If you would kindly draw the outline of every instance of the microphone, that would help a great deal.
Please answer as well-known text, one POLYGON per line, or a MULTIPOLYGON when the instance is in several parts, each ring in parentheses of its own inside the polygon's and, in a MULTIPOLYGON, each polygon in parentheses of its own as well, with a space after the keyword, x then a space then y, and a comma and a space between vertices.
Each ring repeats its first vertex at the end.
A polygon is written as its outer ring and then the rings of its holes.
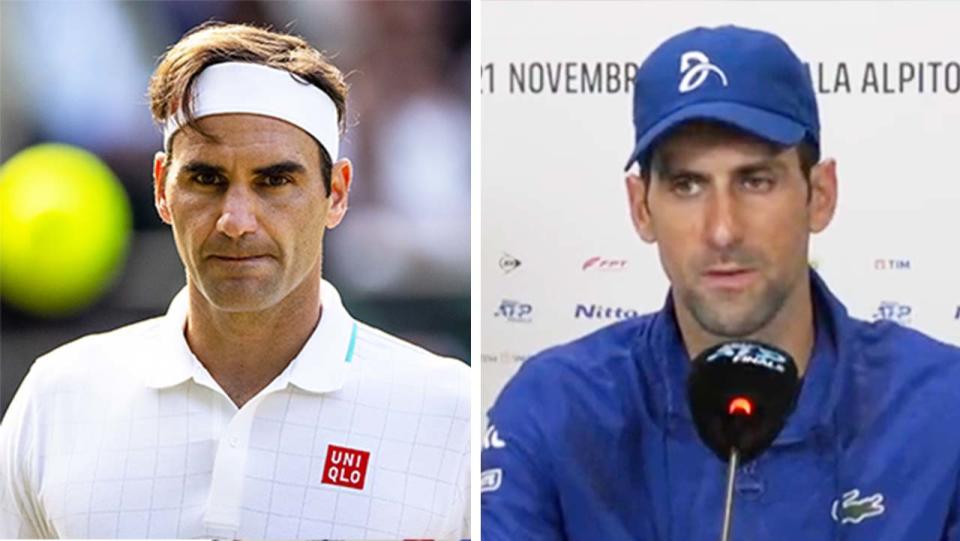
POLYGON ((790 354, 773 346, 755 341, 742 340, 721 343, 705 350, 692 361, 692 369, 687 381, 689 404, 697 431, 701 439, 721 460, 729 463, 727 479, 725 507, 721 540, 728 541, 732 514, 733 488, 738 463, 747 463, 755 459, 770 446, 785 424, 787 418, 793 411, 800 388, 797 368, 790 354))

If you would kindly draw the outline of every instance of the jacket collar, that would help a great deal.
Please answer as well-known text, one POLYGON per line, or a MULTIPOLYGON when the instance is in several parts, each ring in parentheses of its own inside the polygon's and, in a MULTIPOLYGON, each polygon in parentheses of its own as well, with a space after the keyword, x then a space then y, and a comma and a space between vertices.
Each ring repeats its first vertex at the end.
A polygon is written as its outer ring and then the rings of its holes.
MULTIPOLYGON (((833 434, 836 429, 835 414, 843 386, 841 366, 849 364, 851 321, 846 309, 830 291, 820 276, 811 268, 810 275, 812 296, 814 304, 815 342, 812 355, 802 382, 801 391, 795 408, 774 444, 788 443, 802 440, 814 433, 833 434)), ((640 359, 656 359, 657 368, 654 373, 659 375, 665 395, 660 413, 668 429, 676 428, 678 421, 683 425, 692 425, 692 416, 689 410, 686 382, 690 371, 690 359, 684 346, 676 319, 671 291, 667 297, 664 307, 654 315, 646 353, 640 359)))

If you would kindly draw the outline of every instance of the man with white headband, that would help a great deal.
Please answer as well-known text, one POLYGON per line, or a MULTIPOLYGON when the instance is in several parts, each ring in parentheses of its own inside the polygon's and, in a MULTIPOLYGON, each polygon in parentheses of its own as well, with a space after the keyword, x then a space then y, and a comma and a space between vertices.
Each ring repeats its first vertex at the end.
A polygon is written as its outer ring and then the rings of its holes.
POLYGON ((353 168, 338 152, 347 90, 340 71, 300 38, 241 25, 206 24, 187 34, 164 55, 149 84, 152 112, 163 127, 163 149, 154 162, 155 200, 159 215, 171 228, 186 271, 186 287, 174 298, 166 315, 67 344, 35 361, 0 426, 0 537, 137 538, 378 538, 466 536, 469 481, 469 369, 458 361, 439 357, 355 320, 345 309, 335 288, 321 278, 323 233, 339 224, 346 211, 353 168))

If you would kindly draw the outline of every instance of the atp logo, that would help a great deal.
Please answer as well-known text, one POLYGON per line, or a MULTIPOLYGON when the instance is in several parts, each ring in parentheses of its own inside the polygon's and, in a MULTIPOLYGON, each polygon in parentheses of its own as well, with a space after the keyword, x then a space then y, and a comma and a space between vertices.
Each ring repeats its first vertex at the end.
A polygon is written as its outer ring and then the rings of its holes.
POLYGON ((718 67, 710 62, 709 58, 702 51, 687 51, 681 55, 680 66, 680 71, 683 76, 678 89, 680 93, 686 93, 695 90, 705 83, 710 73, 715 73, 720 79, 724 87, 728 86, 727 78, 724 72, 718 67))
POLYGON ((860 498, 860 492, 857 488, 843 494, 842 503, 839 499, 834 501, 831 510, 831 515, 834 521, 844 524, 858 524, 868 518, 880 515, 885 512, 885 506, 883 505, 884 497, 880 492, 866 497, 860 498))
POLYGON ((882 301, 877 310, 873 315, 873 320, 887 320, 894 321, 901 324, 907 324, 911 323, 912 306, 894 301, 882 301))
POLYGON ((532 321, 532 315, 533 307, 531 304, 509 299, 503 299, 493 317, 501 317, 510 322, 528 322, 532 321))

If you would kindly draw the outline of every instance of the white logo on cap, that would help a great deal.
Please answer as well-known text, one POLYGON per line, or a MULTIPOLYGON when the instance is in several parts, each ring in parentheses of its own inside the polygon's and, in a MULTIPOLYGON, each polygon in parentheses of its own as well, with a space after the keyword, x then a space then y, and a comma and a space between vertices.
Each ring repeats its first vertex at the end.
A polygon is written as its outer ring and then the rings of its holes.
POLYGON ((711 63, 708 57, 702 51, 689 51, 682 54, 680 64, 680 71, 683 75, 679 87, 679 93, 686 93, 694 90, 700 87, 706 80, 710 72, 716 73, 720 78, 724 86, 728 86, 726 75, 721 69, 711 63))

